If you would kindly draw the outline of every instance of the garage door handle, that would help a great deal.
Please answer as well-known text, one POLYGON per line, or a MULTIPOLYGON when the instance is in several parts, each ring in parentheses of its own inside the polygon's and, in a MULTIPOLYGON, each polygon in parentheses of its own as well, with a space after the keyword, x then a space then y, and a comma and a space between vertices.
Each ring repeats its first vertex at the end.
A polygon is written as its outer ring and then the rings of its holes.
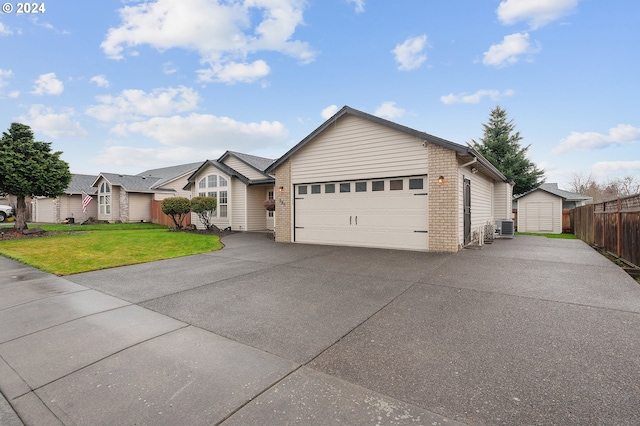
POLYGON ((355 216, 355 223, 356 227, 358 223, 358 218, 359 217, 355 216))
POLYGON ((350 226, 352 223, 352 216, 350 216, 350 226))

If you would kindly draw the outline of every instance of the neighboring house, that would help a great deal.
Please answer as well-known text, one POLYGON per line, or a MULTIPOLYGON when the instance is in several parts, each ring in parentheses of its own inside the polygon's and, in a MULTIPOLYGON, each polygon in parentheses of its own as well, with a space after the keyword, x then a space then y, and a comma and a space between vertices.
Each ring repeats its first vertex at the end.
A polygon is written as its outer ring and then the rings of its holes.
POLYGON ((59 223, 70 217, 74 218, 77 223, 90 218, 112 222, 132 222, 149 221, 151 217, 151 200, 161 200, 167 197, 189 197, 190 193, 182 189, 187 181, 187 177, 201 164, 199 162, 149 170, 136 175, 126 175, 111 173, 102 173, 97 176, 89 175, 73 174, 71 182, 62 196, 55 198, 37 197, 33 202, 35 212, 34 217, 34 222, 51 223, 59 223), (87 212, 83 213, 82 204, 83 193, 92 196, 92 201, 87 207, 87 212))
POLYGON ((74 221, 80 222, 85 220, 90 217, 96 218, 98 210, 95 194, 97 189, 91 186, 97 177, 95 175, 73 174, 70 182, 63 195, 55 198, 45 197, 35 197, 32 202, 33 208, 33 221, 40 223, 60 223, 69 218, 74 218, 74 221), (87 211, 85 214, 82 207, 82 201, 84 194, 92 196, 92 202, 87 205, 87 211))
POLYGON ((276 241, 454 252, 493 231, 494 220, 511 218, 512 183, 475 149, 448 141, 345 106, 337 113, 266 169, 266 173, 275 175, 276 199, 276 241))
MULTIPOLYGON (((207 160, 189 177, 184 189, 190 191, 191 196, 211 196, 217 198, 217 206, 212 222, 219 228, 229 228, 239 231, 255 231, 274 230, 274 212, 266 211, 263 204, 265 200, 274 198, 274 177, 265 172, 266 168, 272 164, 274 160, 227 150, 218 160, 207 160)), ((199 228, 204 228, 196 214, 192 213, 191 222, 199 228)))
POLYGON ((188 178, 200 163, 190 163, 186 164, 157 169, 148 170, 137 175, 128 175, 109 173, 100 173, 92 185, 97 191, 97 198, 98 210, 97 219, 112 222, 147 222, 151 220, 151 200, 162 200, 169 197, 189 197, 189 192, 182 190, 188 178))
POLYGON ((562 210, 574 208, 591 202, 592 198, 587 196, 559 189, 557 183, 545 183, 536 188, 523 194, 514 197, 517 210, 517 231, 526 232, 555 233, 558 234, 562 233, 562 210))

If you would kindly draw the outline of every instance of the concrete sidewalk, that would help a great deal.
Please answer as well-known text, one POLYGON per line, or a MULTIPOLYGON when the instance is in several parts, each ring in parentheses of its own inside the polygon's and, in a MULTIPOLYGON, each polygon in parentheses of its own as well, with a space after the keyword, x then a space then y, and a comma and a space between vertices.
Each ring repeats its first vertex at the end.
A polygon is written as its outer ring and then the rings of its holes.
MULTIPOLYGON (((354 424, 640 424, 640 285, 581 241, 525 237, 498 241, 480 250, 467 250, 455 255, 276 243, 259 234, 233 234, 225 238, 226 247, 218 252, 58 278, 0 257, 0 390, 25 424, 106 425, 135 423, 153 425, 354 424)), ((0 424, 18 421, 0 398, 0 424)))

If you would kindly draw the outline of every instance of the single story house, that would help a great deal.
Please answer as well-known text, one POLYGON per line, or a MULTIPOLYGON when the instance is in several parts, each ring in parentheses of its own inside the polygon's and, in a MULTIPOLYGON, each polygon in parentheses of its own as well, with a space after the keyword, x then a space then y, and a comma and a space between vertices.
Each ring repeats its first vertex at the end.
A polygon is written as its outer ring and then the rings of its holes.
POLYGON ((97 176, 93 175, 73 174, 71 181, 64 194, 55 198, 37 197, 33 200, 34 212, 34 221, 44 223, 59 223, 70 217, 79 222, 86 220, 90 217, 111 222, 134 222, 147 221, 151 219, 150 200, 161 200, 167 197, 188 197, 191 193, 182 189, 188 177, 200 164, 200 162, 148 170, 137 175, 127 175, 112 173, 101 173, 97 176), (84 194, 90 195, 93 201, 87 205, 87 212, 83 212, 82 201, 84 194))
POLYGON ((275 176, 275 233, 277 242, 289 242, 454 252, 493 231, 496 220, 511 218, 512 183, 476 150, 345 106, 266 169, 266 174, 275 176))
MULTIPOLYGON (((228 228, 238 231, 262 231, 274 229, 274 211, 266 211, 263 204, 265 200, 274 198, 274 177, 265 171, 275 160, 227 150, 218 160, 206 160, 188 179, 183 189, 189 192, 191 197, 198 196, 211 196, 217 198, 217 206, 212 222, 221 229, 228 228)), ((202 229, 203 225, 196 214, 192 213, 191 223, 202 229)))
POLYGON ((562 213, 563 209, 569 209, 584 205, 592 201, 591 197, 559 189, 557 183, 544 183, 537 188, 520 195, 514 197, 518 214, 517 215, 517 229, 522 232, 547 233, 553 233, 558 234, 562 233, 562 213))

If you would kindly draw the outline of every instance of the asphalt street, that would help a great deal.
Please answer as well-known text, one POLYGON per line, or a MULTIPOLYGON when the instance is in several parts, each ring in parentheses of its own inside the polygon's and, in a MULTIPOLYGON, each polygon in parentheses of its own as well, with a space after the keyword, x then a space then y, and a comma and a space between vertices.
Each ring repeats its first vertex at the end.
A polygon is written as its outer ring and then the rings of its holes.
POLYGON ((211 253, 57 278, 0 256, 0 392, 0 425, 294 425, 401 425, 640 424, 640 286, 621 269, 580 241, 521 236, 455 254, 277 243, 260 233, 237 233, 224 237, 225 249, 211 253))

